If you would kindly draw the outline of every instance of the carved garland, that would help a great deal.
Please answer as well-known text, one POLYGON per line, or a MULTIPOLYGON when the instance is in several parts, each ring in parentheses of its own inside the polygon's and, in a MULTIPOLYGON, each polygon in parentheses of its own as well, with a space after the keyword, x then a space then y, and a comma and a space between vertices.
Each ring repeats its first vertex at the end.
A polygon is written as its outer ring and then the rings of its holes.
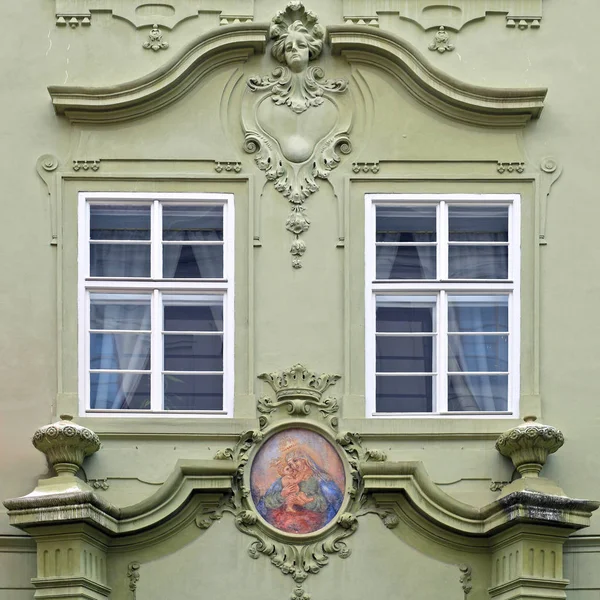
POLYGON ((248 548, 249 556, 257 560, 263 554, 283 573, 292 577, 295 586, 291 596, 293 600, 309 597, 302 585, 309 575, 316 574, 328 564, 330 555, 336 554, 343 558, 350 556, 351 550, 345 541, 358 529, 358 517, 368 514, 377 514, 389 529, 398 525, 398 517, 393 513, 379 508, 363 494, 359 465, 361 461, 386 461, 385 452, 363 448, 359 434, 347 432, 334 435, 338 422, 337 412, 340 406, 335 398, 322 398, 323 393, 339 379, 338 375, 315 373, 298 364, 281 372, 265 373, 259 376, 269 384, 275 393, 275 399, 264 397, 258 401, 259 422, 260 430, 244 432, 235 447, 218 451, 214 459, 234 461, 238 466, 232 485, 232 495, 224 499, 217 508, 203 510, 196 518, 197 527, 206 529, 226 511, 234 514, 236 528, 253 539, 248 548), (285 424, 292 428, 308 424, 311 428, 340 447, 343 451, 349 474, 344 495, 345 499, 340 512, 331 523, 324 528, 322 534, 304 536, 304 540, 297 535, 291 536, 279 532, 275 540, 269 527, 265 527, 251 501, 251 492, 248 486, 250 464, 261 444, 275 432, 286 430, 281 421, 291 416, 297 418, 285 424), (317 408, 316 414, 311 410, 317 408))

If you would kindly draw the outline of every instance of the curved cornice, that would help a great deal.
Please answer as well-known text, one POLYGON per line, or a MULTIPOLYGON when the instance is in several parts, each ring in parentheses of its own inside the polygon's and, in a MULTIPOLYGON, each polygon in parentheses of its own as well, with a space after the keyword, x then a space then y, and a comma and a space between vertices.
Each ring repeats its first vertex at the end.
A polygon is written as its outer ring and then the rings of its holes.
MULTIPOLYGON (((365 491, 375 499, 379 509, 395 512, 400 518, 422 528, 431 529, 439 538, 446 531, 454 535, 486 538, 516 522, 556 526, 574 530, 587 526, 592 512, 598 508, 598 502, 524 491, 514 492, 480 508, 465 504, 444 493, 431 479, 420 462, 369 462, 359 464, 365 491)), ((161 536, 160 524, 179 518, 194 495, 199 494, 198 503, 216 506, 219 500, 231 492, 232 479, 237 467, 233 460, 179 460, 171 475, 153 495, 137 504, 121 508, 108 503, 92 491, 44 495, 36 491, 25 497, 4 501, 11 524, 30 532, 41 525, 78 521, 86 521, 110 536, 116 538, 156 529, 155 535, 161 536)))
POLYGON ((408 505, 429 523, 442 530, 449 530, 457 534, 471 536, 488 536, 506 527, 513 522, 526 522, 564 527, 574 530, 588 526, 591 514, 600 506, 599 502, 544 494, 526 490, 511 493, 480 508, 463 503, 443 492, 431 479, 421 462, 389 462, 363 462, 360 468, 364 483, 365 492, 372 494, 380 507, 391 509, 400 516, 408 514, 408 505))
POLYGON ((457 80, 434 67, 410 44, 393 34, 363 26, 331 26, 327 29, 333 54, 342 54, 351 63, 370 64, 387 70, 399 78, 418 100, 450 118, 475 125, 502 127, 523 127, 530 119, 539 117, 547 91, 545 88, 518 89, 501 89, 476 86, 457 80))
POLYGON ((222 27, 199 37, 164 66, 141 78, 115 86, 103 87, 50 86, 48 90, 57 114, 63 114, 72 122, 116 122, 140 117, 158 110, 175 101, 190 90, 200 79, 218 67, 245 60, 255 52, 264 52, 268 37, 269 25, 250 23, 222 27))
MULTIPOLYGON (((370 64, 386 70, 396 76, 420 102, 455 120, 475 125, 502 127, 522 127, 531 119, 540 115, 547 90, 542 88, 522 89, 499 89, 476 86, 459 81, 434 67, 412 46, 400 38, 390 33, 355 25, 349 26, 331 26, 327 29, 333 54, 342 54, 352 64, 370 64)), ((141 117, 165 107, 185 94, 203 77, 218 67, 243 61, 256 52, 264 52, 268 38, 268 24, 247 23, 219 28, 201 36, 165 65, 142 78, 114 86, 97 88, 93 87, 55 86, 48 87, 56 113, 65 115, 71 122, 115 122, 141 117)))

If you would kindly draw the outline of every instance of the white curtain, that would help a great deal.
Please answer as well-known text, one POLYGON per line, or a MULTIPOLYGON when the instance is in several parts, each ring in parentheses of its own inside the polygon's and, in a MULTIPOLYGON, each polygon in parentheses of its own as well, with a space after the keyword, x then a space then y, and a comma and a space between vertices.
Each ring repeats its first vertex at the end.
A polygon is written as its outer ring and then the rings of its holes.
MULTIPOLYGON (((490 304, 486 303, 479 304, 475 303, 469 304, 467 313, 464 305, 449 303, 449 321, 460 322, 462 331, 478 332, 477 337, 456 335, 449 334, 449 371, 488 372, 499 371, 498 364, 503 358, 503 352, 497 348, 487 348, 490 338, 494 339, 494 345, 503 343, 504 336, 491 334, 490 323, 486 321, 486 312, 489 316, 490 304), (459 343, 468 337, 470 342, 467 354, 463 343, 459 343)), ((450 375, 454 397, 451 398, 451 388, 449 380, 449 409, 460 411, 491 411, 506 410, 506 406, 497 406, 495 396, 499 395, 501 388, 499 384, 506 382, 506 375, 450 375), (456 404, 451 405, 451 399, 456 404)))
MULTIPOLYGON (((97 335, 92 334, 93 344, 91 350, 91 357, 98 357, 98 361, 93 361, 91 367, 96 369, 117 370, 149 370, 150 345, 148 334, 130 334, 108 333, 97 335)), ((128 301, 125 295, 116 295, 103 306, 103 322, 93 324, 93 329, 118 330, 149 330, 151 318, 150 302, 146 303, 128 301)), ((127 408, 131 403, 143 373, 103 373, 94 375, 100 379, 96 395, 92 400, 92 408, 103 409, 116 409, 127 408)), ((106 295, 103 295, 101 302, 106 302, 106 295)))

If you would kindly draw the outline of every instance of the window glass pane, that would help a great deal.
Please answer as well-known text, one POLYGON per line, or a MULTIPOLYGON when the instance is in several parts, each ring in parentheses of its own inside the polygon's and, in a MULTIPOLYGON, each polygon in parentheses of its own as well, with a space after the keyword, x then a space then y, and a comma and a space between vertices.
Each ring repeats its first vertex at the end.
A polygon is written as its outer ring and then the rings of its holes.
POLYGON ((412 372, 431 373, 433 369, 433 358, 434 336, 376 336, 376 372, 392 372, 401 373, 412 372))
POLYGON ((93 332, 90 336, 90 369, 99 369, 138 370, 148 370, 150 362, 150 334, 111 333, 101 334, 93 332))
POLYGON ((468 375, 464 376, 452 375, 448 377, 448 410, 453 411, 508 411, 508 375, 468 375))
POLYGON ((164 331, 223 331, 223 309, 222 300, 217 297, 208 297, 200 298, 195 296, 188 299, 184 296, 181 300, 171 296, 164 297, 164 331), (203 302, 201 305, 194 305, 193 302, 203 302))
POLYGON ((90 244, 90 277, 150 277, 150 244, 97 244, 90 244))
POLYGON ((95 330, 150 330, 150 297, 141 295, 113 294, 90 293, 90 329, 95 330))
POLYGON ((376 242, 436 242, 436 206, 431 206, 418 207, 376 206, 376 242))
POLYGON ((163 273, 165 278, 223 278, 223 244, 213 245, 209 244, 191 245, 170 244, 163 246, 163 273))
POLYGON ((508 332, 508 295, 496 295, 492 296, 448 296, 449 317, 448 330, 452 332, 508 332))
POLYGON ((508 372, 508 336, 504 335, 449 335, 448 366, 449 371, 464 371, 468 372, 477 371, 495 371, 508 372))
POLYGON ((223 335, 192 335, 164 334, 164 371, 223 371, 223 335))
POLYGON ((376 279, 380 280, 389 279, 436 279, 436 246, 376 246, 376 279))
POLYGON ((95 240, 150 240, 150 206, 120 205, 90 205, 90 239, 95 240))
POLYGON ((223 410, 223 375, 178 375, 164 374, 164 410, 223 410))
POLYGON ((482 246, 478 245, 458 246, 449 245, 449 264, 448 271, 450 279, 508 279, 508 246, 482 246))
POLYGON ((90 373, 90 409, 111 409, 115 410, 134 409, 150 409, 150 375, 135 373, 90 373))
POLYGON ((378 296, 376 300, 376 332, 385 332, 414 333, 435 331, 435 310, 436 296, 412 297, 378 296))
POLYGON ((400 413, 413 412, 431 412, 433 401, 433 376, 376 376, 376 412, 396 412, 400 413))
POLYGON ((508 207, 484 207, 480 206, 474 207, 448 206, 449 222, 449 241, 473 241, 504 242, 508 241, 508 207))
POLYGON ((163 240, 170 241, 223 241, 223 206, 177 206, 163 205, 163 240))

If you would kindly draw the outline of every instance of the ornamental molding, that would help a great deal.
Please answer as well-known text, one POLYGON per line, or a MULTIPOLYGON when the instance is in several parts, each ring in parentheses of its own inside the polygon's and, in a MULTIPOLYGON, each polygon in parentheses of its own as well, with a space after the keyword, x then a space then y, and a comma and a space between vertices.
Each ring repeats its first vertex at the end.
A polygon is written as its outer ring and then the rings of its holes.
MULTIPOLYGON (((29 496, 5 501, 10 523, 45 542, 49 525, 57 541, 70 539, 105 561, 111 548, 130 543, 132 534, 140 533, 139 544, 152 546, 188 526, 198 528, 200 536, 226 513, 232 514, 235 528, 249 538, 248 553, 251 558, 267 560, 290 579, 292 598, 307 598, 306 582, 326 568, 334 555, 349 558, 361 517, 375 515, 402 540, 407 528, 430 543, 455 550, 472 552, 475 547, 488 554, 491 562, 502 561, 511 544, 519 544, 551 529, 558 559, 565 539, 573 532, 589 524, 591 513, 600 506, 598 502, 545 493, 528 488, 511 490, 483 508, 471 506, 454 499, 435 485, 420 462, 391 462, 383 451, 364 447, 360 433, 336 430, 344 421, 331 422, 340 406, 322 399, 324 394, 335 382, 333 375, 321 375, 298 364, 290 369, 274 372, 263 378, 272 388, 277 405, 269 414, 271 420, 241 434, 233 446, 219 450, 214 460, 179 460, 169 478, 151 497, 129 507, 117 507, 100 498, 91 488, 78 484, 73 469, 62 470, 57 476, 42 480, 29 496), (86 524, 85 533, 74 539, 73 524, 86 524), (275 473, 270 480, 263 477, 265 468, 275 473), (324 403, 328 404, 324 415, 317 408, 324 403), (325 505, 317 509, 317 495, 325 505)), ((529 421, 499 437, 498 446, 515 460, 515 453, 525 457, 527 465, 540 459, 536 452, 549 453, 562 443, 562 435, 556 429, 529 421), (524 456, 533 449, 534 457, 524 456)), ((81 439, 86 453, 96 448, 94 433, 67 420, 40 429, 33 443, 47 454, 47 441, 69 443, 81 439)), ((40 574, 31 581, 39 589, 60 589, 77 583, 105 598, 112 592, 101 575, 91 580, 77 562, 72 573, 49 582, 40 574)), ((509 579, 493 580, 490 595, 497 598, 505 585, 528 585, 528 570, 517 571, 509 579)), ((127 587, 135 598, 142 563, 133 561, 127 565, 127 587)), ((473 589, 471 565, 459 564, 460 581, 465 599, 473 589)), ((537 577, 535 589, 566 585, 567 581, 537 577)), ((533 479, 531 471, 526 469, 522 479, 533 479)))
POLYGON ((491 14, 506 14, 506 27, 516 27, 520 29, 539 28, 542 17, 543 0, 448 0, 443 3, 438 0, 368 0, 358 3, 354 0, 343 0, 343 11, 344 19, 347 24, 364 24, 378 27, 381 15, 387 17, 396 15, 399 19, 413 22, 424 30, 438 29, 440 25, 457 32, 467 24, 477 21, 481 21, 491 14))
POLYGON ((48 462, 53 468, 58 476, 62 474, 75 474, 81 467, 85 458, 97 452, 101 447, 100 439, 94 432, 73 422, 71 415, 61 415, 58 422, 41 427, 34 434, 32 441, 35 448, 46 455, 48 462))
POLYGON ((160 0, 160 2, 151 2, 147 0, 92 0, 55 0, 56 25, 76 27, 80 24, 90 25, 94 14, 107 13, 113 17, 127 22, 137 29, 157 26, 172 30, 185 20, 198 18, 200 15, 213 17, 215 26, 236 23, 251 22, 254 17, 254 0, 160 0))
POLYGON ((393 74, 421 103, 454 120, 474 125, 493 127, 524 127, 530 120, 540 117, 547 88, 494 88, 471 85, 454 78, 433 66, 410 44, 394 34, 369 27, 349 26, 330 26, 328 32, 332 53, 344 56, 352 65, 366 64, 393 74))
POLYGON ((429 51, 436 51, 439 53, 451 52, 455 49, 454 45, 450 43, 450 38, 449 33, 445 30, 444 26, 440 26, 438 30, 435 34, 432 42, 429 46, 429 51))
POLYGON ((199 37, 164 65, 146 76, 123 84, 106 87, 52 86, 48 88, 56 113, 65 116, 73 123, 112 123, 141 117, 162 109, 186 94, 214 69, 224 66, 242 63, 255 53, 264 51, 268 34, 268 25, 238 24, 215 29, 199 37))
POLYGON ((262 374, 258 377, 270 385, 276 399, 265 397, 258 400, 259 430, 244 432, 235 446, 218 451, 214 460, 233 462, 236 466, 231 496, 212 511, 203 511, 196 519, 197 526, 205 530, 225 512, 233 513, 237 530, 254 539, 248 546, 249 557, 256 559, 262 555, 270 560, 271 564, 293 580, 292 599, 307 596, 304 586, 306 580, 326 567, 332 554, 344 559, 351 555, 351 548, 347 540, 358 528, 358 517, 368 514, 377 514, 389 529, 398 525, 399 519, 388 511, 380 508, 363 494, 360 461, 383 461, 387 457, 382 451, 363 448, 359 434, 349 432, 337 433, 339 404, 335 398, 322 399, 324 392, 339 380, 339 375, 313 373, 299 363, 288 369, 262 374), (281 477, 274 480, 263 496, 257 488, 254 474, 258 470, 258 481, 264 476, 263 450, 271 457, 275 449, 281 477), (301 461, 311 474, 303 480, 326 505, 317 507, 314 498, 298 498, 299 505, 290 503, 294 496, 304 494, 301 484, 284 470, 301 461), (328 518, 314 529, 304 520, 326 513, 328 518), (284 497, 286 486, 295 484, 298 490, 284 497), (339 462, 338 476, 346 483, 341 486, 333 473, 339 462), (324 460, 326 450, 330 459, 324 460), (284 483, 290 477, 293 483, 284 483))
POLYGON ((158 24, 153 24, 152 28, 148 36, 148 40, 141 45, 145 49, 150 49, 156 52, 160 50, 165 50, 169 48, 169 43, 163 40, 163 33, 159 28, 158 24))
POLYGON ((323 49, 325 33, 315 13, 306 10, 302 2, 294 0, 273 17, 269 34, 272 41, 271 54, 276 61, 282 64, 267 75, 253 75, 247 81, 247 87, 242 106, 242 125, 245 137, 243 149, 250 154, 255 154, 255 163, 265 176, 292 206, 285 225, 286 229, 295 236, 290 249, 293 268, 301 268, 306 245, 299 237, 311 227, 304 202, 320 188, 319 180, 326 180, 341 161, 341 155, 349 154, 352 148, 350 139, 353 111, 347 96, 348 82, 342 79, 327 79, 323 70, 317 66, 310 66, 309 62, 318 59, 323 49))
MULTIPOLYGON (((353 64, 367 64, 389 71, 422 103, 452 119, 471 124, 498 127, 520 127, 540 115, 547 90, 543 88, 517 89, 502 89, 474 86, 457 80, 434 67, 412 46, 394 34, 365 26, 328 26, 328 39, 333 53, 342 55, 353 64)), ((113 86, 98 88, 81 86, 52 86, 48 88, 56 113, 65 116, 72 122, 109 123, 142 117, 169 105, 190 91, 206 75, 217 67, 243 63, 251 54, 264 52, 269 38, 269 25, 245 23, 217 28, 199 37, 160 68, 139 79, 113 86)), ((336 167, 340 158, 339 152, 349 153, 351 149, 347 138, 351 121, 337 126, 338 135, 327 135, 315 153, 321 158, 317 172, 307 174, 318 179, 336 167)), ((347 101, 346 94, 339 90, 323 93, 334 105, 347 101)), ((255 101, 262 95, 271 97, 275 84, 271 90, 248 91, 255 101)), ((274 153, 265 143, 263 162, 276 159, 274 153)), ((281 178, 276 166, 273 173, 265 166, 265 174, 272 181, 281 178)), ((256 152, 260 147, 249 138, 246 145, 246 151, 256 152)), ((326 110, 323 105, 305 110, 308 116, 312 110, 326 110)), ((344 110, 345 119, 352 110, 344 110)), ((305 189, 305 198, 313 193, 305 189)), ((281 186, 284 190, 287 184, 282 181, 281 186)))
POLYGON ((541 176, 540 185, 540 201, 539 244, 542 246, 547 245, 546 231, 548 204, 549 197, 553 186, 562 174, 563 168, 556 158, 549 156, 542 159, 540 163, 541 176))

